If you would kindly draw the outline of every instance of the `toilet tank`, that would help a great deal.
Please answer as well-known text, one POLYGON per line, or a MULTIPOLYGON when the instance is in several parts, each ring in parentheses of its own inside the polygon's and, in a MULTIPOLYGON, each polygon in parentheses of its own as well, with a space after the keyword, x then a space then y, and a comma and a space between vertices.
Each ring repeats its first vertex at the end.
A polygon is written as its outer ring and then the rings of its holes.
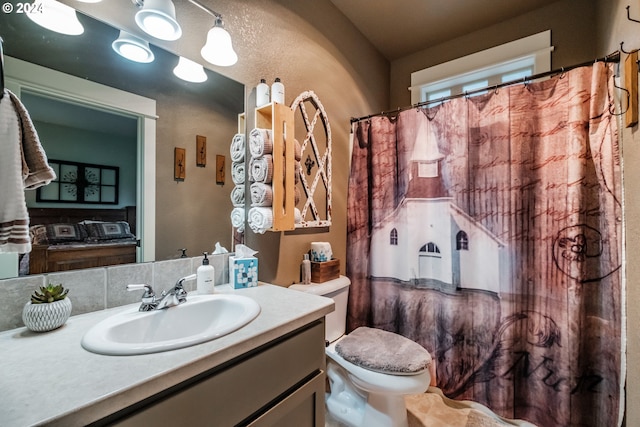
POLYGON ((292 289, 334 299, 335 310, 325 316, 325 339, 332 342, 344 335, 346 328, 346 323, 348 296, 348 292, 350 284, 350 279, 344 276, 322 283, 312 283, 308 285, 296 284, 290 286, 289 289, 292 289))

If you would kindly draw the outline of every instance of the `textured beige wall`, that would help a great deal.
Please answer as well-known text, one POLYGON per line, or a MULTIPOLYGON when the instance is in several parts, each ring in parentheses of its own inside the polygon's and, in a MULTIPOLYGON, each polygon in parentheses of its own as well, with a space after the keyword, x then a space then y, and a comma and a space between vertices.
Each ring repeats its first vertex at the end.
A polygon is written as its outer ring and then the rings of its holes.
MULTIPOLYGON (((248 111, 255 105, 255 84, 263 77, 270 81, 279 76, 286 86, 286 99, 289 104, 298 94, 306 90, 313 90, 322 102, 329 117, 333 142, 333 195, 332 224, 329 229, 318 232, 307 230, 259 235, 246 232, 246 244, 259 250, 259 279, 282 285, 288 285, 298 281, 300 262, 311 241, 329 241, 334 249, 334 255, 342 261, 341 267, 343 272, 346 249, 346 191, 349 172, 349 145, 350 117, 383 109, 388 103, 389 72, 388 63, 338 11, 329 1, 302 2, 292 1, 261 1, 239 2, 228 2, 229 9, 239 8, 236 13, 230 10, 229 15, 242 16, 243 49, 249 49, 244 56, 239 52, 243 62, 241 80, 248 85, 248 111)), ((295 135, 299 140, 305 135, 295 135)), ((224 6, 215 4, 220 10, 224 6)))
MULTIPOLYGON (((389 64, 328 0, 300 1, 290 0, 200 0, 223 16, 225 24, 233 39, 240 60, 235 66, 224 68, 204 65, 246 85, 248 111, 252 112, 255 101, 255 86, 262 77, 271 82, 278 76, 286 86, 286 100, 289 104, 301 91, 312 90, 318 95, 329 117, 333 139, 333 224, 328 230, 273 233, 257 236, 247 233, 247 244, 259 251, 260 279, 282 285, 288 285, 298 280, 300 262, 311 241, 319 240, 331 242, 336 256, 341 259, 344 273, 346 234, 346 190, 349 171, 349 118, 385 109, 388 104, 389 64)), ((171 177, 172 151, 158 152, 157 195, 157 225, 167 237, 166 229, 173 221, 189 221, 191 212, 201 208, 200 197, 211 197, 211 192, 204 188, 201 194, 168 203, 160 196, 176 193, 176 184, 171 177)), ((211 18, 187 2, 174 2, 185 35, 177 42, 155 42, 161 47, 202 63, 200 52, 206 33, 213 23, 211 18)), ((69 0, 62 1, 108 22, 117 22, 119 28, 139 33, 133 20, 134 8, 130 2, 87 4, 69 0)), ((207 233, 207 221, 199 221, 189 225, 198 233, 207 233)), ((218 221, 219 212, 211 212, 208 221, 218 221)), ((179 139, 184 131, 168 129, 179 139)), ((210 242, 228 237, 210 236, 210 242)), ((171 242, 158 242, 166 246, 171 242)))

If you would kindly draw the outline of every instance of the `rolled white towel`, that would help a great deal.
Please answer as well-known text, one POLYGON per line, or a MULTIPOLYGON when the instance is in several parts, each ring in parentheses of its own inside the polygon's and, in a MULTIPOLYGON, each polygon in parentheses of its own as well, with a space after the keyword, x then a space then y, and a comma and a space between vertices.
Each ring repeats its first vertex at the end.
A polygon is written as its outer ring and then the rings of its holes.
POLYGON ((238 207, 243 207, 245 203, 245 188, 244 184, 240 185, 236 185, 232 190, 230 194, 230 196, 233 206, 238 207))
POLYGON ((253 157, 258 157, 262 156, 266 154, 271 154, 273 150, 272 129, 267 129, 255 128, 250 132, 249 139, 249 151, 253 157))
POLYGON ((251 184, 250 189, 251 205, 255 207, 258 206, 265 207, 272 206, 273 200, 273 190, 271 185, 257 182, 251 184))
POLYGON ((245 209, 241 207, 235 207, 230 214, 232 226, 237 229, 238 232, 243 232, 245 225, 245 209))
POLYGON ((295 224, 299 224, 302 223, 303 220, 301 212, 298 208, 294 208, 294 222, 295 224))
POLYGON ((245 157, 245 134, 236 134, 233 138, 231 143, 230 150, 230 157, 233 162, 243 162, 245 157))
POLYGON ((252 158, 250 164, 250 174, 251 180, 255 182, 268 183, 272 183, 273 173, 273 159, 271 155, 264 155, 264 156, 252 158))
POLYGON ((232 174, 232 180, 234 184, 239 185, 244 184, 245 180, 245 163, 243 162, 232 162, 232 166, 231 170, 232 174))
POLYGON ((248 222, 249 226, 255 233, 259 234, 263 234, 269 229, 273 226, 273 210, 269 207, 252 207, 248 213, 248 222))

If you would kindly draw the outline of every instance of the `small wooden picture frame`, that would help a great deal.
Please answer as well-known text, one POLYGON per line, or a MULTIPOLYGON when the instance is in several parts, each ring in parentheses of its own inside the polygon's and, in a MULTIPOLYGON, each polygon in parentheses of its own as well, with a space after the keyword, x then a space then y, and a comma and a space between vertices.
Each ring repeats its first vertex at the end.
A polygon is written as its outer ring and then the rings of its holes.
POLYGON ((184 148, 180 148, 176 147, 174 151, 174 179, 180 181, 184 181, 186 174, 186 151, 184 148))
POLYGON ((225 156, 223 155, 216 155, 216 184, 224 184, 225 182, 225 156))
POLYGON ((206 136, 196 135, 196 165, 199 167, 206 167, 206 136))

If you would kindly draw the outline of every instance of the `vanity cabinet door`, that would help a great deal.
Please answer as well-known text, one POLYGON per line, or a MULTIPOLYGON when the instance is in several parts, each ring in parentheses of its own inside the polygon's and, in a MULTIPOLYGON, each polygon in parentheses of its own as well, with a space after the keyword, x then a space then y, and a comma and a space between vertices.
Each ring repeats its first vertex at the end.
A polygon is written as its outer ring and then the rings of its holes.
POLYGON ((324 405, 325 397, 325 375, 323 371, 257 419, 247 425, 250 427, 269 427, 273 426, 282 427, 325 427, 325 409, 324 405))
POLYGON ((213 426, 217 427, 240 426, 324 426, 324 367, 325 363, 324 342, 324 321, 317 321, 290 334, 231 362, 222 368, 186 382, 176 389, 134 405, 129 409, 110 417, 107 424, 124 427, 143 426, 213 426))

